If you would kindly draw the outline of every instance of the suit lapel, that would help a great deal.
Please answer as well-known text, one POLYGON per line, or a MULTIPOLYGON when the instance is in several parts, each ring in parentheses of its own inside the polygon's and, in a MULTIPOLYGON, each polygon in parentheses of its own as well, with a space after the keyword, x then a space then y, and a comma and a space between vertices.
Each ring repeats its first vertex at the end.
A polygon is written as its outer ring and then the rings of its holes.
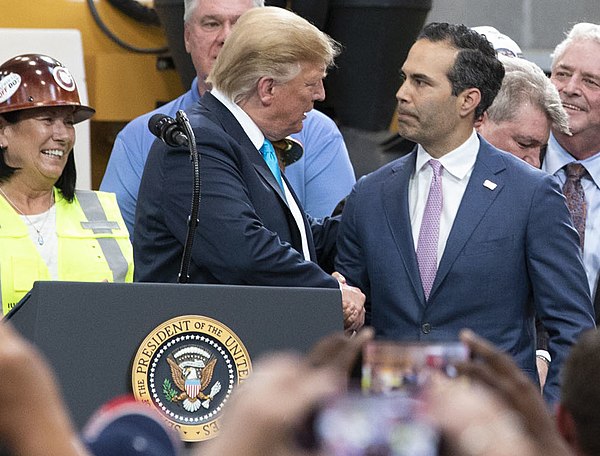
POLYGON ((505 164, 501 156, 501 152, 493 148, 480 137, 481 143, 473 171, 468 183, 448 238, 444 252, 440 262, 430 296, 435 294, 437 287, 441 284, 472 234, 474 230, 479 224, 491 205, 501 192, 504 185, 504 179, 501 173, 505 168, 505 164))
POLYGON ((424 295, 418 267, 412 233, 409 208, 409 182, 415 167, 416 153, 414 152, 400 159, 392 171, 392 175, 384 182, 383 193, 383 201, 386 219, 390 230, 400 254, 402 261, 417 295, 420 296, 423 305, 425 304, 424 295))
MULTIPOLYGON (((318 262, 314 240, 312 234, 312 228, 307 217, 307 215, 302 206, 290 183, 287 179, 284 172, 282 174, 282 178, 287 186, 299 210, 307 237, 310 259, 315 262, 318 262)), ((286 201, 286 206, 288 209, 290 220, 290 225, 296 229, 298 237, 301 239, 299 228, 296 223, 288 203, 286 201)), ((279 185, 277 185, 278 189, 279 185)))
MULTIPOLYGON (((264 160, 258 152, 257 157, 254 157, 254 154, 250 154, 254 166, 256 170, 259 174, 279 197, 286 206, 288 205, 285 197, 283 191, 279 185, 275 177, 264 160)), ((283 171, 282 174, 283 177, 283 171)))
POLYGON ((202 103, 207 110, 213 114, 211 117, 230 135, 240 144, 247 154, 258 173, 280 198, 283 203, 287 205, 284 194, 269 167, 250 139, 240 124, 232 113, 218 100, 210 92, 206 92, 202 98, 202 103))
POLYGON ((280 198, 283 203, 287 205, 283 192, 273 174, 259 152, 249 138, 233 114, 218 100, 209 92, 206 92, 202 98, 201 103, 207 111, 211 112, 210 118, 221 126, 228 134, 234 138, 247 153, 255 168, 259 174, 280 198))
MULTIPOLYGON (((300 239, 300 232, 282 190, 273 174, 260 153, 255 147, 233 114, 215 97, 210 92, 206 92, 203 96, 200 102, 200 109, 203 110, 205 115, 222 128, 228 134, 237 141, 246 153, 253 165, 255 169, 268 186, 269 185, 278 196, 286 212, 290 229, 295 230, 297 234, 298 239, 300 239)), ((316 252, 311 228, 309 224, 301 204, 291 186, 285 177, 283 172, 282 177, 285 181, 288 188, 301 212, 307 237, 310 254, 312 259, 316 261, 316 252)))

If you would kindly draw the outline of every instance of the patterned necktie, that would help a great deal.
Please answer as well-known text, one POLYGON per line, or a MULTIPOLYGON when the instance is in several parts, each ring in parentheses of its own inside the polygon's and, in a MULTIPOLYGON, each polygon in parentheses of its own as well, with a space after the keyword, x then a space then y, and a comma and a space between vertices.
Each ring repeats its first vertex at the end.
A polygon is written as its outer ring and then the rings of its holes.
POLYGON ((265 138, 263 145, 260 149, 262 155, 269 168, 276 179, 284 195, 285 193, 282 179, 281 172, 276 154, 274 148, 272 144, 269 140, 265 138))
POLYGON ((582 249, 584 245, 586 216, 587 210, 584 191, 581 183, 581 179, 587 172, 584 166, 578 163, 570 163, 565 166, 565 170, 567 178, 562 190, 566 198, 567 205, 574 225, 579 234, 580 240, 580 245, 582 249))
POLYGON ((416 254, 420 273, 426 300, 428 300, 437 271, 437 254, 439 237, 440 219, 443 201, 442 189, 441 172, 443 168, 440 162, 436 160, 430 160, 429 163, 433 170, 433 175, 420 229, 416 254))

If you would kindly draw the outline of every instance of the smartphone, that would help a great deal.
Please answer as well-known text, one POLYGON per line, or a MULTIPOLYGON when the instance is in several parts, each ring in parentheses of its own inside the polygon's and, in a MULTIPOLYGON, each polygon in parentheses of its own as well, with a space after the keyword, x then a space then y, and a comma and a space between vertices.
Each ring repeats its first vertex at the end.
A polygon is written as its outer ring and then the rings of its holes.
POLYGON ((355 393, 333 399, 321 408, 316 415, 313 423, 316 440, 319 449, 329 456, 438 456, 440 441, 439 432, 430 424, 422 413, 420 401, 406 396, 391 396, 374 395, 368 396, 359 393, 355 393))
POLYGON ((374 340, 368 342, 363 349, 361 385, 363 392, 373 394, 387 394, 402 393, 415 397, 427 383, 437 376, 441 376, 453 378, 457 375, 456 363, 467 360, 469 356, 468 348, 460 342, 451 342, 429 343, 374 340))

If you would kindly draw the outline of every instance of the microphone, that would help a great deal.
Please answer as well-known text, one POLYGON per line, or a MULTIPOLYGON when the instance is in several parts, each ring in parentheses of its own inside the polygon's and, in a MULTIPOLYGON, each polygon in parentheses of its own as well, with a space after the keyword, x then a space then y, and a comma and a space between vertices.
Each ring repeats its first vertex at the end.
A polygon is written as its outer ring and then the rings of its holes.
POLYGON ((148 128, 151 133, 163 141, 167 145, 172 147, 187 146, 189 142, 184 130, 175 119, 167 115, 158 113, 151 117, 148 122, 148 128))

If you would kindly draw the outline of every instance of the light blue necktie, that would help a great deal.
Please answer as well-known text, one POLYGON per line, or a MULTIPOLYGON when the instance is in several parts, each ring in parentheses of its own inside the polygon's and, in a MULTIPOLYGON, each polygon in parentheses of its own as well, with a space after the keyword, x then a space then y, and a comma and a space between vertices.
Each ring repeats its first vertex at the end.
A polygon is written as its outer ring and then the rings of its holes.
POLYGON ((276 179, 284 195, 285 193, 281 173, 279 166, 277 157, 274 148, 272 144, 269 140, 265 138, 263 145, 260 149, 262 155, 269 168, 276 179))

